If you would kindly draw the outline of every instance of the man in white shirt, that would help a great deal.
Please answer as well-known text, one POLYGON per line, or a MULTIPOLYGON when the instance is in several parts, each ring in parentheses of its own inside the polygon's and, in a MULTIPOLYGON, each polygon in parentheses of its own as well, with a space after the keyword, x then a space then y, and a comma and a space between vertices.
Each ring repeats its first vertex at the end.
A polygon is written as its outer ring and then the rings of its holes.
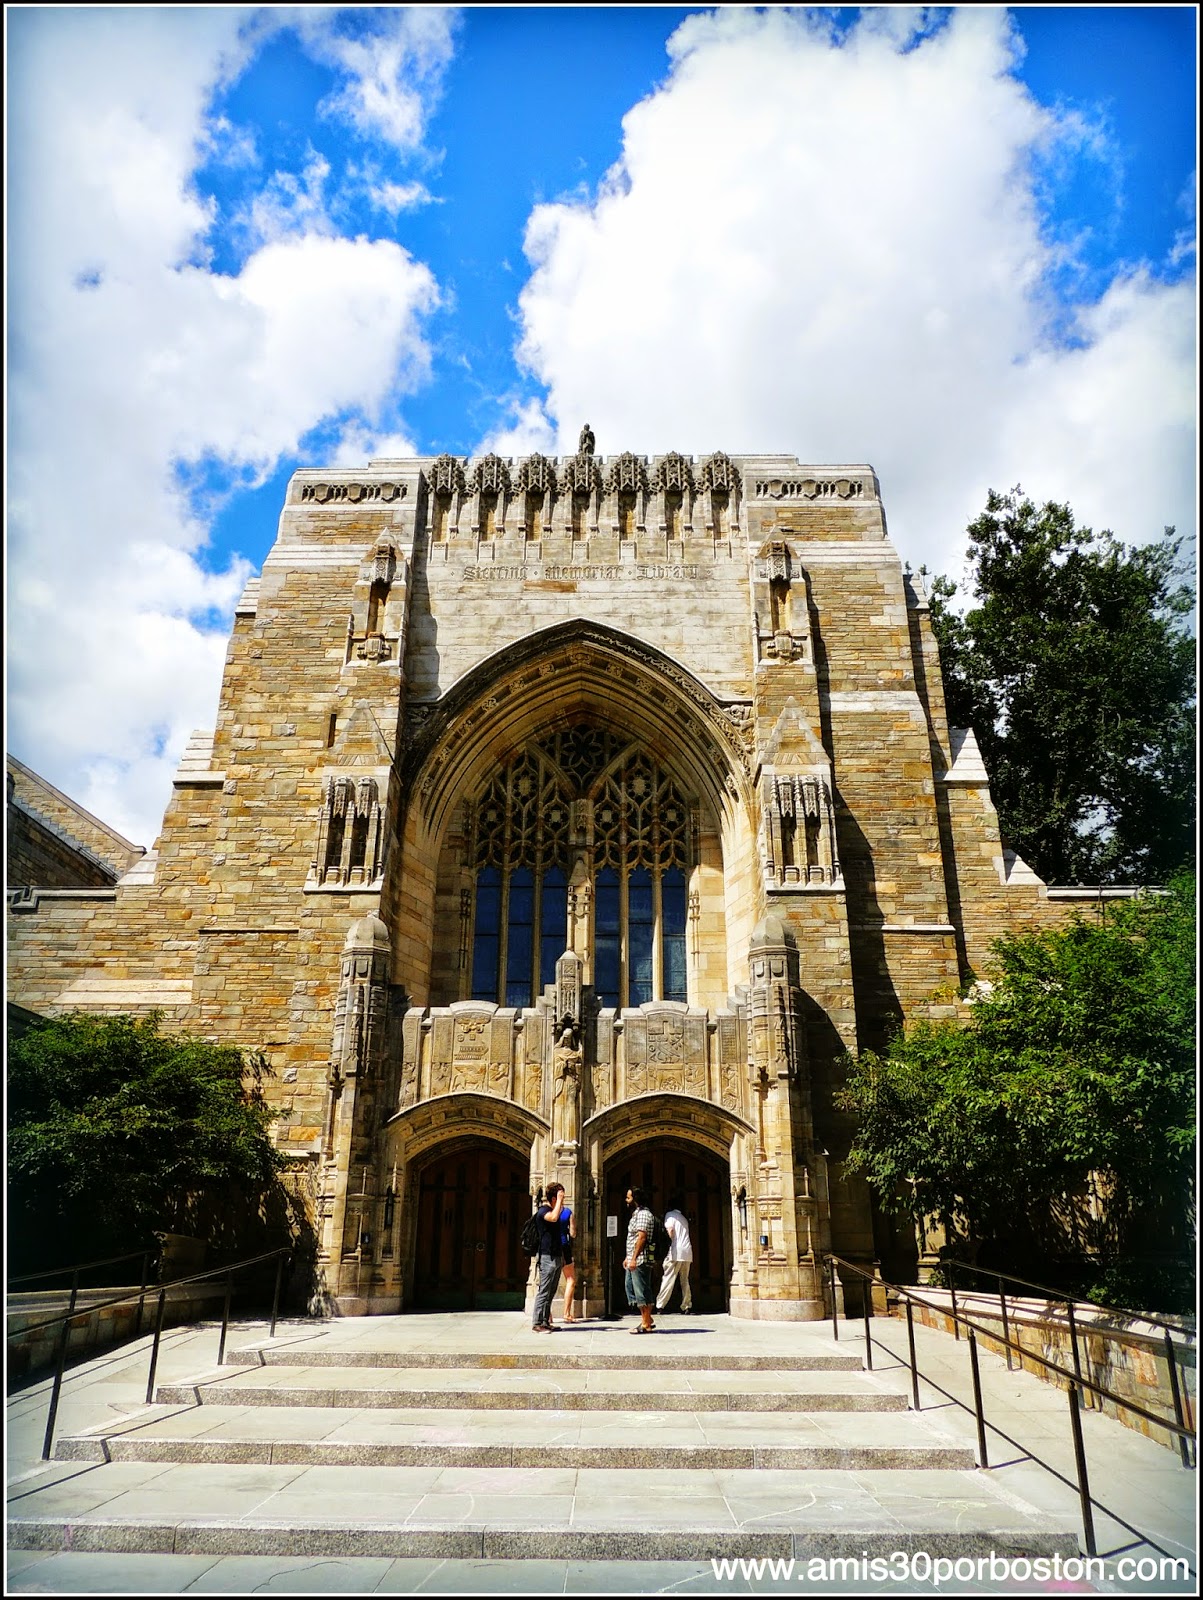
POLYGON ((681 1311, 685 1314, 692 1313, 692 1299, 689 1275, 693 1256, 689 1225, 683 1211, 682 1197, 674 1197, 664 1217, 664 1227, 670 1238, 670 1248, 662 1270, 662 1280, 656 1303, 657 1311, 666 1310, 675 1282, 680 1278, 682 1293, 681 1311))

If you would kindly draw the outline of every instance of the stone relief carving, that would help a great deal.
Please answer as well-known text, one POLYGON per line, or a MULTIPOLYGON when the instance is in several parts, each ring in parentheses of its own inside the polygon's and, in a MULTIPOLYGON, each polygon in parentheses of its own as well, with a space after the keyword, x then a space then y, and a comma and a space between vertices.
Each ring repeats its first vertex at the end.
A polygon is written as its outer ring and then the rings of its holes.
POLYGON ((561 470, 561 481, 563 492, 579 495, 592 495, 600 489, 601 483, 600 468, 592 453, 581 453, 567 459, 561 470))
POLYGON ((661 493, 678 492, 683 494, 693 494, 695 486, 691 460, 677 452, 671 452, 660 461, 656 470, 656 489, 661 493))
POLYGON ((521 461, 516 482, 518 491, 545 495, 550 492, 554 496, 558 490, 557 476, 554 464, 541 454, 537 453, 521 461))
POLYGON ((497 455, 491 453, 482 458, 476 465, 473 476, 473 490, 478 494, 508 495, 512 489, 508 464, 497 455))
POLYGON ((370 501, 392 502, 403 498, 406 492, 406 485, 390 482, 307 483, 302 486, 300 496, 302 502, 315 502, 319 504, 346 502, 353 504, 370 501))
POLYGON ((727 455, 722 452, 715 452, 706 460, 701 469, 699 481, 703 491, 708 490, 712 492, 738 492, 741 486, 741 480, 738 471, 727 455))
POLYGON ((646 465, 642 458, 636 457, 632 452, 624 452, 611 463, 606 481, 606 493, 611 495, 617 493, 648 493, 648 479, 646 465))
POLYGON ((814 773, 766 773, 762 779, 763 854, 767 886, 775 888, 834 883, 840 875, 831 793, 827 777, 814 773))
POLYGON ((757 497, 774 499, 797 498, 812 500, 818 498, 833 498, 846 499, 863 498, 865 491, 863 482, 859 479, 844 478, 821 480, 808 477, 800 479, 787 479, 773 478, 756 480, 754 490, 757 497))
POLYGON ((435 459, 429 469, 428 479, 430 488, 433 493, 451 495, 457 493, 463 494, 466 488, 463 464, 459 459, 445 452, 435 459))

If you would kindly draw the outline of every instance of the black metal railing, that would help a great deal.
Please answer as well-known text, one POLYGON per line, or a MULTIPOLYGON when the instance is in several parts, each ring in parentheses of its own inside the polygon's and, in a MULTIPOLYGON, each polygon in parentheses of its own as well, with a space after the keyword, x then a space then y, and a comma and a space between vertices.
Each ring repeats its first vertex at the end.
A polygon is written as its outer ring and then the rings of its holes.
MULTIPOLYGON (((866 1367, 871 1371, 873 1343, 891 1355, 896 1355, 881 1339, 874 1340, 870 1327, 872 1315, 871 1287, 880 1287, 904 1300, 913 1410, 922 1410, 919 1392, 920 1375, 915 1342, 913 1307, 918 1306, 955 1321, 953 1326, 967 1330, 980 1468, 988 1468, 986 1428, 1002 1434, 995 1424, 987 1422, 983 1408, 976 1338, 983 1336, 1028 1359, 1066 1382, 1069 1402, 1069 1418, 1086 1553, 1092 1557, 1098 1554, 1093 1518, 1094 1502, 1090 1493, 1080 1414, 1082 1393, 1090 1393, 1170 1432, 1180 1440, 1183 1466, 1192 1466, 1190 1447, 1195 1434, 1185 1421, 1178 1385, 1171 1381, 1176 1417, 1173 1421, 1117 1394, 1036 1352, 1026 1349, 994 1329, 981 1327, 962 1311, 924 1298, 911 1287, 887 1282, 860 1266, 833 1254, 826 1257, 829 1271, 833 1337, 839 1339, 837 1267, 861 1279, 866 1367)), ((955 1396, 939 1391, 965 1410, 971 1409, 955 1396)), ((1144 1537, 1127 1523, 1121 1523, 1129 1531, 1144 1537)))
MULTIPOLYGON (((1075 1376, 1082 1380, 1082 1363, 1079 1339, 1081 1333, 1076 1314, 1077 1307, 1128 1321, 1140 1321, 1162 1330, 1169 1381, 1176 1422, 1190 1430, 1193 1424, 1186 1401, 1185 1380, 1180 1380, 1178 1354, 1172 1335, 1183 1331, 1180 1324, 1155 1315, 1110 1306, 1072 1296, 1065 1292, 1013 1274, 979 1266, 951 1257, 943 1257, 940 1264, 948 1272, 948 1287, 954 1312, 957 1305, 954 1269, 973 1272, 996 1280, 1004 1340, 1009 1339, 1009 1312, 1014 1310, 1014 1297, 1009 1308, 1004 1284, 1017 1284, 1035 1291, 1051 1305, 1064 1304, 1075 1376)), ((1091 1336, 1121 1343, 1131 1337, 1129 1330, 1093 1325, 1089 1331, 1091 1336)), ((1188 1436, 1184 1435, 1177 1440, 1183 1466, 1193 1466, 1188 1436)), ((1006 1348, 1007 1370, 1012 1370, 1011 1352, 1006 1348)), ((979 1298, 993 1291, 969 1290, 979 1298)), ((954 1337, 959 1338, 959 1328, 954 1321, 954 1337)), ((1090 1396, 1088 1389, 1084 1394, 1088 1402, 1090 1396)))
MULTIPOLYGON (((141 1260, 140 1293, 146 1291, 150 1275, 151 1262, 158 1259, 158 1250, 153 1247, 120 1255, 74 1264, 8 1279, 8 1291, 20 1286, 71 1274, 70 1294, 67 1315, 71 1315, 75 1309, 78 1297, 81 1274, 105 1267, 136 1259, 141 1260)), ((142 1305, 140 1300, 135 1337, 141 1333, 142 1305)))
MULTIPOLYGON (((294 1255, 290 1246, 283 1248, 177 1279, 159 1286, 147 1287, 144 1277, 141 1289, 76 1309, 74 1292, 68 1311, 28 1324, 8 1335, 12 1339, 61 1325, 55 1356, 55 1368, 41 1460, 50 1460, 68 1349, 71 1323, 80 1317, 93 1315, 120 1305, 138 1301, 135 1339, 141 1331, 144 1302, 148 1296, 157 1295, 157 1306, 145 1403, 152 1403, 168 1292, 202 1281, 225 1278, 225 1287, 221 1331, 216 1365, 223 1363, 228 1330, 234 1274, 273 1259, 277 1261, 269 1336, 274 1338, 285 1262, 294 1255)), ((80 1266, 77 1270, 109 1263, 94 1262, 80 1266)), ((32 1277, 52 1276, 49 1272, 32 1277)), ((130 1258, 115 1257, 113 1262, 130 1258)))

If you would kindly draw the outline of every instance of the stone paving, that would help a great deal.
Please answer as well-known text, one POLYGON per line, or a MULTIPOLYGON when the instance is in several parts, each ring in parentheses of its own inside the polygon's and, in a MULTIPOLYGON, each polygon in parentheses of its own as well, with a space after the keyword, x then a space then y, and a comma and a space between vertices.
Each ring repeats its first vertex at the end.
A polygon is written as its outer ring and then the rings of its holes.
MULTIPOLYGON (((859 1324, 833 1341, 829 1324, 750 1324, 723 1317, 663 1319, 658 1337, 630 1341, 624 1324, 586 1324, 539 1342, 517 1313, 283 1324, 272 1345, 252 1326, 239 1329, 219 1370, 213 1329, 180 1330, 166 1336, 153 1407, 145 1404, 148 1341, 88 1362, 67 1377, 55 1461, 38 1461, 48 1385, 41 1382, 9 1400, 9 1592, 242 1592, 250 1588, 360 1592, 750 1592, 740 1577, 715 1580, 709 1557, 808 1558, 826 1553, 1075 1553, 1080 1525, 1065 1395, 982 1355, 986 1416, 1020 1445, 989 1434, 990 1470, 974 1470, 974 1419, 925 1382, 920 1415, 909 1410, 904 1327, 879 1319, 873 1372, 864 1372, 859 1324), (463 1451, 505 1451, 508 1464, 473 1464, 463 1451)), ((1170 1451, 1100 1415, 1084 1416, 1100 1554, 1153 1550, 1122 1529, 1121 1520, 1194 1567, 1195 1479, 1170 1451)), ((917 1328, 921 1370, 951 1394, 969 1395, 967 1350, 946 1334, 917 1328)), ((1189 1581, 1143 1592, 1192 1592, 1189 1581)), ((874 1592, 866 1580, 833 1592, 874 1592)))

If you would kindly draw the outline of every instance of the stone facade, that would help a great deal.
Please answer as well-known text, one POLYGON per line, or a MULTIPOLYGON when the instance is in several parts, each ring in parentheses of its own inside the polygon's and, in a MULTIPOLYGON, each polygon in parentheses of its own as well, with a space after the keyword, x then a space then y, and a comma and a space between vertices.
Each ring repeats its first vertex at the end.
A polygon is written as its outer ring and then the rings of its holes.
POLYGON ((876 478, 869 466, 810 467, 783 456, 596 456, 586 441, 574 458, 405 459, 293 476, 273 549, 238 604, 214 730, 193 735, 155 849, 110 886, 33 888, 10 903, 10 997, 32 1011, 161 1009, 173 1024, 264 1051, 272 1066, 279 1146, 308 1168, 325 1290, 345 1313, 388 1312, 418 1304, 521 1304, 526 1264, 516 1253, 521 1211, 555 1177, 578 1205, 578 1304, 599 1311, 614 1264, 608 1237, 626 1175, 655 1175, 660 1210, 678 1188, 697 1215, 708 1292, 745 1317, 823 1316, 822 1249, 868 1264, 882 1251, 866 1189, 842 1170, 852 1130, 833 1104, 845 1052, 879 1045, 898 1020, 952 1006, 1000 931, 1061 916, 1064 904, 1003 847, 973 733, 948 729, 926 598, 889 541, 876 478))
POLYGON ((7 756, 6 885, 10 890, 38 887, 99 887, 112 885, 146 852, 108 827, 11 755, 7 756))

